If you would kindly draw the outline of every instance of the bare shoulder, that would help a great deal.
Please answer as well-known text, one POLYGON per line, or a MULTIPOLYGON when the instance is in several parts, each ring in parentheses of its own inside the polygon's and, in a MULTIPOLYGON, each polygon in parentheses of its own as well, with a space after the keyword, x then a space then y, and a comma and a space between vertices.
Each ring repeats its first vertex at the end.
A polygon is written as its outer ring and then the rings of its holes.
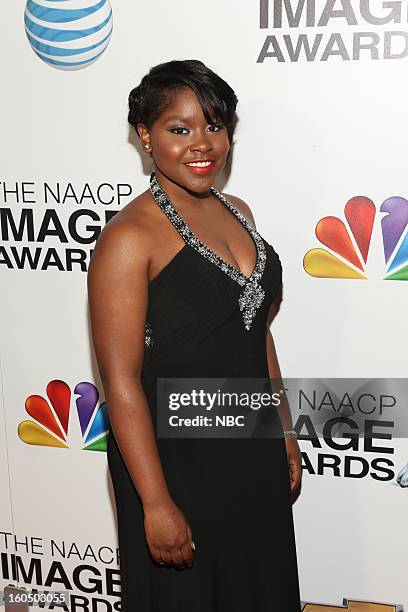
POLYGON ((223 194, 228 200, 232 202, 245 217, 248 222, 252 224, 255 229, 256 225, 254 217, 250 207, 245 201, 238 197, 230 194, 223 194))
POLYGON ((95 268, 107 271, 113 266, 118 271, 121 266, 132 267, 146 267, 148 263, 152 236, 154 210, 147 192, 143 192, 122 209, 105 225, 98 238, 92 254, 89 272, 91 277, 95 268))

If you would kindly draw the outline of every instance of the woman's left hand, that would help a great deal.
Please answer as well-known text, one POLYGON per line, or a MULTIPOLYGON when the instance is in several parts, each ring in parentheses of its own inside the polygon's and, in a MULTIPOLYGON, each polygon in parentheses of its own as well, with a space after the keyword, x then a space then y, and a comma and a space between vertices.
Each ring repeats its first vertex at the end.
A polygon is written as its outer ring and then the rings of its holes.
POLYGON ((291 492, 292 496, 297 493, 298 489, 300 486, 302 475, 302 470, 301 466, 302 462, 302 458, 300 448, 296 437, 289 436, 285 438, 285 442, 288 462, 290 479, 291 485, 291 492))

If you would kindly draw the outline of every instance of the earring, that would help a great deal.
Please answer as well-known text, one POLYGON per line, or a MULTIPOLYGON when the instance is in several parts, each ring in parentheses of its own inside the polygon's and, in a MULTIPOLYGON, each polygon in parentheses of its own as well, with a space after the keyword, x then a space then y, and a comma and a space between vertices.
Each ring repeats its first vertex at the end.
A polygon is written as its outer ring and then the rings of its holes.
POLYGON ((146 149, 150 149, 150 145, 149 144, 145 144, 144 147, 146 149))

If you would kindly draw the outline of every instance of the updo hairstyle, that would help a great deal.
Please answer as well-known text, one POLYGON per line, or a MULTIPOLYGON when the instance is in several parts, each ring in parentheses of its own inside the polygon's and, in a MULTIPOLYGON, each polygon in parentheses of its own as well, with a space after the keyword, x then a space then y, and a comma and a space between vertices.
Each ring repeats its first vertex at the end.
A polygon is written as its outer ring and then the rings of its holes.
POLYGON ((139 85, 130 92, 128 100, 129 106, 128 121, 135 129, 138 134, 137 124, 142 122, 149 130, 158 118, 171 104, 173 95, 186 87, 191 88, 197 96, 205 117, 211 126, 220 121, 227 129, 230 145, 232 141, 236 121, 236 108, 238 100, 232 88, 220 77, 199 60, 173 60, 154 66, 142 79, 139 85))

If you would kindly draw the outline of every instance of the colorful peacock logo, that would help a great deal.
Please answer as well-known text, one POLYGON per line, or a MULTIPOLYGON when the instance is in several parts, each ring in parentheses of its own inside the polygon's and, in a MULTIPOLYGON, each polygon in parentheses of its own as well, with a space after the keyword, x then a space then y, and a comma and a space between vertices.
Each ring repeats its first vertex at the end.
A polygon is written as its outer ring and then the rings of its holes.
MULTIPOLYGON (((330 249, 314 248, 308 251, 304 257, 303 263, 305 271, 311 276, 323 278, 366 279, 366 267, 376 214, 375 204, 366 196, 357 196, 352 198, 346 203, 344 211, 346 222, 334 216, 328 216, 319 220, 315 229, 316 236, 321 243, 330 249)), ((381 220, 381 227, 385 265, 384 280, 408 280, 408 200, 399 196, 394 196, 385 200, 380 207, 380 213, 385 213, 381 220)))
MULTIPOLYGON (((36 421, 28 420, 22 421, 18 427, 18 434, 21 440, 27 444, 63 448, 69 448, 68 440, 68 429, 71 404, 71 389, 63 380, 52 380, 47 384, 46 393, 49 401, 39 395, 30 395, 25 402, 26 412, 36 421)), ((106 451, 109 428, 108 412, 106 401, 98 406, 99 392, 95 385, 89 382, 80 382, 75 387, 73 393, 77 396, 75 400, 78 418, 83 440, 82 450, 101 451, 106 451)))

